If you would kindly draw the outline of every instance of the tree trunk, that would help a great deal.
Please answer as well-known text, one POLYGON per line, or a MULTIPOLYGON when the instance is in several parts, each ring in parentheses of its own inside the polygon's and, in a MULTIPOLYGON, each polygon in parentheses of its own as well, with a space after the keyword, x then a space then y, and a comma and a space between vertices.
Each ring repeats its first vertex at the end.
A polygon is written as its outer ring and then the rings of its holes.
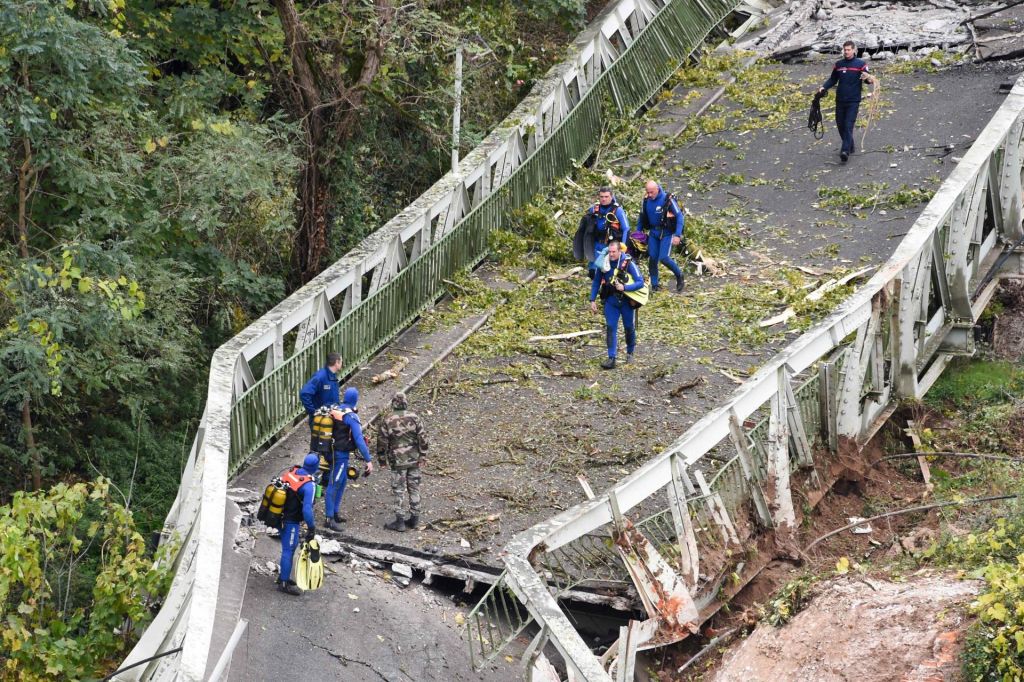
POLYGON ((23 143, 25 157, 18 171, 18 214, 17 227, 18 233, 17 237, 19 253, 21 257, 25 259, 29 258, 28 245, 27 214, 27 206, 29 195, 29 182, 32 171, 31 165, 32 157, 30 140, 26 137, 23 143))
POLYGON ((293 118, 301 122, 305 136, 304 164, 298 184, 299 210, 295 254, 295 260, 301 284, 307 282, 320 271, 323 259, 328 250, 328 226, 327 215, 332 202, 329 185, 330 149, 347 141, 357 126, 366 92, 379 72, 387 36, 386 30, 393 20, 395 14, 391 0, 375 0, 378 21, 375 37, 367 41, 361 73, 353 84, 346 83, 338 64, 344 61, 345 55, 331 54, 328 62, 324 63, 311 53, 309 33, 295 7, 294 0, 273 0, 285 37, 285 45, 290 57, 292 76, 285 94, 291 106, 293 118))
POLYGON ((24 433, 26 446, 28 450, 30 458, 32 478, 33 490, 38 490, 42 488, 42 479, 41 472, 42 468, 39 453, 35 443, 30 405, 30 399, 26 398, 22 407, 22 426, 24 433))
MULTIPOLYGON (((23 141, 24 159, 18 171, 18 247, 20 256, 24 259, 29 259, 28 242, 27 215, 27 205, 30 194, 29 183, 32 173, 32 150, 30 141, 26 136, 23 141)), ((25 444, 30 458, 33 489, 38 490, 42 487, 41 464, 39 453, 34 438, 30 398, 26 396, 22 408, 22 426, 25 438, 25 444)))

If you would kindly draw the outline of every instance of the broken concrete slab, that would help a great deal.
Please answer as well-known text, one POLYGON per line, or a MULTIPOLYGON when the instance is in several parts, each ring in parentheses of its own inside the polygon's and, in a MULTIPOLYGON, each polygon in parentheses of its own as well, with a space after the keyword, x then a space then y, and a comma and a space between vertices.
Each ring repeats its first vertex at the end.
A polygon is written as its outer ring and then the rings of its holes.
MULTIPOLYGON (((947 5, 893 2, 837 2, 822 7, 798 23, 784 40, 780 41, 771 52, 774 57, 785 58, 812 51, 816 52, 837 53, 845 40, 853 40, 859 48, 870 53, 883 52, 883 59, 891 58, 896 52, 936 47, 947 50, 953 46, 969 45, 972 41, 970 30, 961 23, 972 14, 993 7, 987 3, 951 3, 947 5)), ((756 47, 755 39, 738 43, 739 49, 752 49, 756 47)))

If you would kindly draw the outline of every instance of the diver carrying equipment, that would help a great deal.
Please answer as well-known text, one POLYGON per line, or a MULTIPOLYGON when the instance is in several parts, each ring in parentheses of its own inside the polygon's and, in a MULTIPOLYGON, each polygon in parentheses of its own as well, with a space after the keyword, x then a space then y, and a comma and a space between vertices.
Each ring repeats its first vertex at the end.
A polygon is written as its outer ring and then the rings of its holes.
POLYGON ((283 524, 283 511, 287 496, 286 487, 280 477, 276 477, 266 488, 256 518, 270 528, 282 529, 283 524))
POLYGON ((301 505, 298 495, 299 490, 308 482, 314 481, 314 477, 307 474, 298 474, 302 467, 294 466, 273 479, 266 487, 257 514, 257 520, 263 522, 267 527, 281 529, 283 526, 286 507, 291 499, 289 514, 295 513, 301 505))
POLYGON ((629 253, 636 259, 642 256, 646 257, 648 254, 648 237, 647 233, 641 230, 635 230, 629 234, 627 245, 629 253))
POLYGON ((295 561, 294 578, 296 584, 302 591, 318 590, 323 584, 324 570, 319 543, 315 538, 305 542, 299 547, 297 560, 295 561))
POLYGON ((353 464, 349 464, 347 468, 346 475, 349 480, 354 480, 360 478, 360 472, 358 468, 353 464))
POLYGON ((814 95, 808 117, 808 128, 812 133, 815 139, 820 140, 824 138, 824 129, 820 101, 824 94, 820 92, 814 95))

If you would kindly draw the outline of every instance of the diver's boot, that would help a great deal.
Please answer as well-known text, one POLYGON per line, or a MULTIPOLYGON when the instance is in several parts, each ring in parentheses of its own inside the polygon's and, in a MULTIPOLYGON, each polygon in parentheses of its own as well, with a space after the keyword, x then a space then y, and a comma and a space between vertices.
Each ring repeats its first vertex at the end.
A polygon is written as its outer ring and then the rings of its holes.
POLYGON ((398 532, 405 532, 406 528, 406 521, 402 515, 396 514, 395 520, 385 524, 384 526, 386 529, 398 532))
POLYGON ((612 357, 608 357, 605 361, 602 362, 600 366, 602 369, 609 370, 615 368, 616 364, 616 359, 612 357))
POLYGON ((411 514, 409 518, 405 522, 406 528, 411 530, 419 528, 419 514, 411 514))
POLYGON ((294 582, 289 580, 290 581, 278 581, 278 590, 287 594, 295 596, 299 596, 302 594, 302 590, 294 582))

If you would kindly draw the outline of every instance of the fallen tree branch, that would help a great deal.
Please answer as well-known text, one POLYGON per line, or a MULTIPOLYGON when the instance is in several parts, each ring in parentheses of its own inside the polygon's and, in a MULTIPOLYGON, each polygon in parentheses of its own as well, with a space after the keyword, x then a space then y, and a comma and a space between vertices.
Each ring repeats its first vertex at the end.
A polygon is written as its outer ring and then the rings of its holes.
POLYGON ((576 338, 584 336, 594 335, 603 333, 603 330, 585 330, 581 331, 547 336, 534 336, 527 339, 528 342, 534 342, 552 340, 562 340, 576 338))
POLYGON ((458 289, 464 293, 469 294, 471 293, 467 288, 460 284, 451 280, 447 279, 441 279, 442 282, 458 289))
POLYGON ((874 266, 869 266, 849 274, 837 280, 832 280, 824 284, 814 291, 807 295, 806 301, 816 301, 820 299, 828 292, 836 288, 844 285, 862 276, 876 267, 874 266))
POLYGON ((1024 462, 1024 458, 1018 458, 1002 455, 998 455, 983 453, 940 452, 918 452, 914 453, 902 453, 881 457, 870 466, 874 466, 883 461, 892 459, 913 458, 924 456, 937 456, 967 458, 983 459, 999 461, 1020 462, 1024 462))
POLYGON ((549 282, 565 280, 584 270, 580 265, 571 269, 564 273, 556 275, 550 275, 546 278, 549 282))
POLYGON ((689 659, 681 666, 677 669, 677 673, 681 673, 703 658, 708 653, 714 650, 719 645, 730 639, 742 630, 743 626, 737 626, 715 637, 706 644, 699 652, 689 659))
POLYGON ((371 382, 375 385, 392 379, 396 379, 409 362, 409 358, 404 356, 400 356, 393 366, 389 369, 379 374, 375 375, 371 378, 371 382))
POLYGON ((705 377, 701 375, 694 378, 681 384, 669 392, 670 397, 679 397, 684 392, 695 387, 706 383, 705 377))
POLYGON ((796 316, 795 310, 791 307, 787 307, 783 312, 770 318, 765 319, 759 323, 759 328, 764 328, 774 326, 778 324, 783 323, 796 316))
POLYGON ((735 383, 741 385, 744 383, 744 380, 737 377, 724 369, 718 369, 719 373, 726 377, 735 383))
MULTIPOLYGON (((851 523, 828 533, 816 539, 806 546, 803 551, 805 553, 821 542, 842 532, 867 523, 889 517, 950 506, 963 506, 1000 501, 1019 498, 1019 494, 1008 494, 1006 495, 991 496, 958 501, 950 501, 940 502, 887 512, 851 523)), ((918 453, 914 453, 915 458, 918 453)))

